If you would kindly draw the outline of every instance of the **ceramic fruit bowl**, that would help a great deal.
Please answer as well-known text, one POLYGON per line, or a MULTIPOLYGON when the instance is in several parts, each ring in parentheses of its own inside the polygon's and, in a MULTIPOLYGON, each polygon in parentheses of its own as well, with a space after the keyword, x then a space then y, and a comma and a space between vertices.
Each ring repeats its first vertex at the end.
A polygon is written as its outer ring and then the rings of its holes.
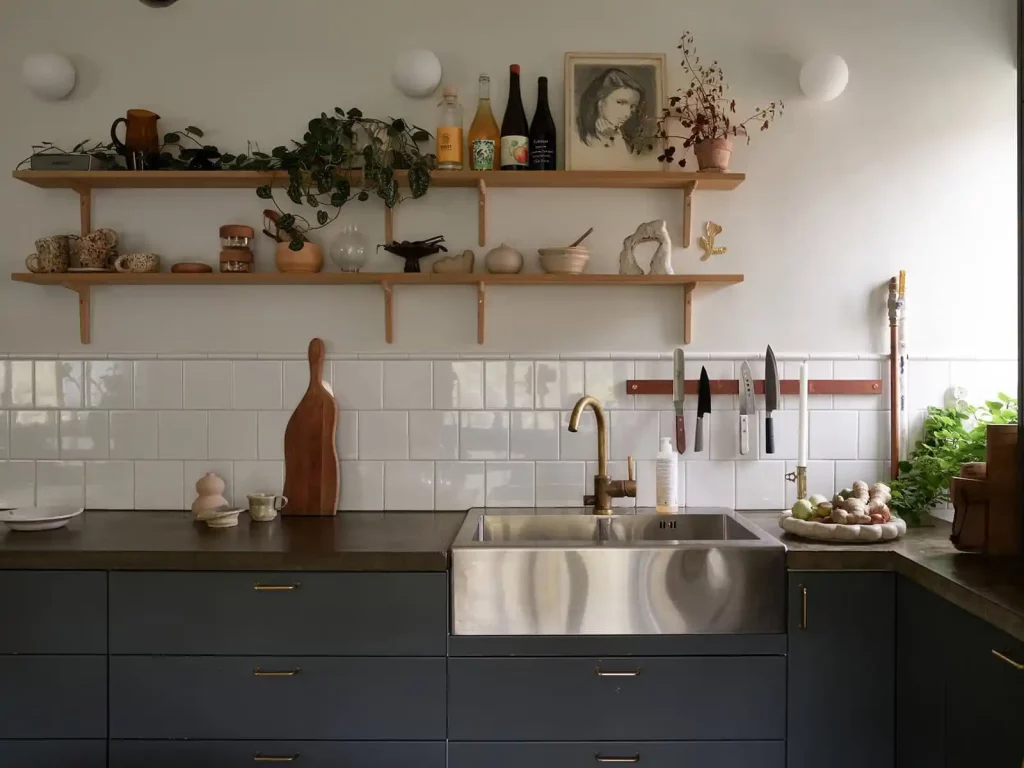
POLYGON ((585 246, 567 247, 560 247, 539 249, 540 263, 545 272, 552 274, 580 274, 585 271, 589 258, 589 251, 585 246))
POLYGON ((13 531, 42 531, 59 529, 67 525, 69 521, 83 512, 84 508, 64 506, 65 507, 46 507, 24 508, 0 511, 0 521, 13 531))
POLYGON ((898 539, 906 533, 907 527, 904 519, 893 516, 889 522, 878 524, 842 524, 796 519, 789 510, 781 514, 779 522, 781 528, 788 533, 807 539, 843 543, 871 543, 898 539))

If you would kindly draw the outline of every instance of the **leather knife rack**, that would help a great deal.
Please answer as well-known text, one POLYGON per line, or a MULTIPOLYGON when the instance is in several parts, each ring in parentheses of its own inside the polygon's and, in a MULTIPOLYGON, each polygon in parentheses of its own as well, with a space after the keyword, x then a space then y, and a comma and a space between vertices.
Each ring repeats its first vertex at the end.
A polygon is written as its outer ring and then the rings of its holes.
MULTIPOLYGON (((810 395, 882 395, 882 379, 848 380, 825 379, 827 380, 810 380, 808 390, 810 395)), ((626 395, 673 395, 673 383, 671 379, 627 379, 626 384, 626 395)), ((736 379, 712 379, 710 383, 711 395, 739 395, 740 381, 736 379)), ((800 383, 798 379, 780 380, 781 395, 798 395, 800 383)), ((698 395, 699 380, 688 378, 685 382, 685 395, 698 395)), ((754 380, 754 393, 760 395, 764 395, 764 379, 754 380)))

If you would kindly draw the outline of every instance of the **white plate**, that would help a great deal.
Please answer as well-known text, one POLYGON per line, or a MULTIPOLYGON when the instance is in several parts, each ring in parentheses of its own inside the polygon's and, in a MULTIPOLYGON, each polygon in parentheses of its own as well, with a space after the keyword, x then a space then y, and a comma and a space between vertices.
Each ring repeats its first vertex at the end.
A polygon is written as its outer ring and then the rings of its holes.
POLYGON ((38 531, 53 530, 66 526, 69 521, 83 512, 83 508, 66 506, 62 507, 50 507, 24 508, 0 511, 0 522, 5 523, 11 530, 20 531, 38 531))

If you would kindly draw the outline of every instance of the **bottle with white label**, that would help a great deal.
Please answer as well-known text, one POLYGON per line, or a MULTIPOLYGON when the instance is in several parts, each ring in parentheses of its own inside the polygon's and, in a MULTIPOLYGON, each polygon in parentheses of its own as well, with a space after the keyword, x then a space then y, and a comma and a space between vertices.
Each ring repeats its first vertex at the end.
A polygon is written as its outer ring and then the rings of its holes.
POLYGON ((672 445, 671 438, 661 438, 660 447, 656 462, 656 512, 662 514, 673 514, 678 512, 678 456, 672 445))
POLYGON ((436 151, 437 165, 438 170, 463 170, 463 107, 458 103, 457 90, 454 86, 444 86, 443 101, 439 104, 436 151))

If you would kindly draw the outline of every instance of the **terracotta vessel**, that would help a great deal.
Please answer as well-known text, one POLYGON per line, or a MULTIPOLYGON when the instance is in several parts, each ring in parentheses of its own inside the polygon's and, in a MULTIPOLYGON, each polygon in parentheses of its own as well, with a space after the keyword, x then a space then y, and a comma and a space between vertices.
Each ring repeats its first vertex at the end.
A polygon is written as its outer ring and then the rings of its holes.
POLYGON ((733 145, 731 139, 718 138, 716 139, 708 139, 694 144, 694 150, 698 165, 698 171, 728 171, 733 145))
POLYGON ((324 264, 323 252, 320 246, 309 241, 305 242, 303 248, 299 251, 292 251, 288 241, 277 244, 275 255, 275 263, 279 271, 283 273, 293 272, 308 273, 320 272, 324 264))

